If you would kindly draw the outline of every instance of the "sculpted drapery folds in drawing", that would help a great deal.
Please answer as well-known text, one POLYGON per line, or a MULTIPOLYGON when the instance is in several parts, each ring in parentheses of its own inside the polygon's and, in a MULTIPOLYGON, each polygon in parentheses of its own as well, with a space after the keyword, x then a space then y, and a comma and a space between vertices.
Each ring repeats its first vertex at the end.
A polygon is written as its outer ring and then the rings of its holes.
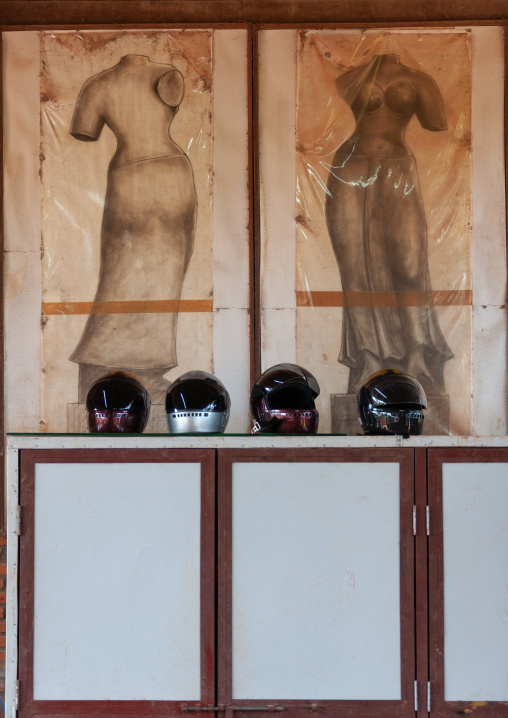
POLYGON ((184 96, 184 78, 173 65, 154 62, 144 55, 124 55, 116 65, 88 79, 80 91, 69 132, 78 140, 97 141, 105 124, 113 131, 118 145, 109 165, 101 233, 101 249, 99 279, 93 307, 78 345, 70 358, 80 366, 80 396, 97 376, 109 369, 132 369, 154 396, 164 393, 167 384, 161 376, 177 364, 176 351, 177 312, 162 311, 162 302, 178 301, 194 244, 197 204, 192 167, 186 154, 171 138, 169 128, 184 96), (121 313, 121 302, 141 302, 139 312, 121 313))
POLYGON ((437 84, 431 76, 402 64, 397 54, 375 55, 369 62, 340 75, 336 81, 337 92, 350 106, 356 122, 356 130, 338 149, 332 162, 327 187, 326 222, 340 272, 344 298, 342 343, 339 361, 350 368, 348 393, 354 394, 370 374, 381 368, 398 368, 418 378, 428 395, 439 396, 444 393, 443 364, 453 356, 442 334, 434 306, 420 302, 431 290, 427 252, 427 227, 415 159, 404 138, 408 123, 414 115, 423 128, 432 132, 446 130, 447 126, 442 99, 437 84), (407 301, 408 292, 418 292, 419 302, 407 301), (386 292, 395 293, 396 302, 386 301, 386 292))

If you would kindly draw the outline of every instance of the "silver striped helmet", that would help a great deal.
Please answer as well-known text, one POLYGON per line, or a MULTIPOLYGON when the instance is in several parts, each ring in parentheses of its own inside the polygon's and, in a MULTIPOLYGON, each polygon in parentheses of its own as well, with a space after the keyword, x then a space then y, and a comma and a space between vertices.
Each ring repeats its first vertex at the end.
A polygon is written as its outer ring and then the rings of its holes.
POLYGON ((203 371, 196 370, 185 373, 174 381, 168 389, 166 397, 166 411, 169 433, 204 433, 208 434, 224 432, 229 418, 230 402, 229 395, 224 385, 213 375, 203 371))

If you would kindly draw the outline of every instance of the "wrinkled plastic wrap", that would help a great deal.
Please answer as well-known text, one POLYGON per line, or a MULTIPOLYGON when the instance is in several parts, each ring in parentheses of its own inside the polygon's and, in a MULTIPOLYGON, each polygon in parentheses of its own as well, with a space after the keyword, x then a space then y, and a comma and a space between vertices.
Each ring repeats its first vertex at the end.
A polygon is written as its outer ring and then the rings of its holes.
POLYGON ((146 432, 168 432, 163 400, 169 383, 188 370, 208 370, 226 383, 233 402, 227 431, 245 431, 249 425, 250 353, 250 190, 248 185, 250 116, 248 97, 250 70, 248 28, 237 25, 221 28, 55 31, 16 31, 3 33, 5 294, 5 346, 6 426, 8 431, 87 431, 83 396, 97 373, 116 368, 133 372, 147 387, 153 403, 146 432))
MULTIPOLYGON (((130 370, 149 391, 153 404, 163 405, 167 382, 188 369, 212 370, 213 323, 212 318, 212 81, 212 31, 168 31, 90 32, 41 32, 41 151, 43 288, 41 356, 42 371, 41 414, 52 429, 66 419, 62 407, 67 405, 67 431, 83 429, 83 404, 89 384, 110 369, 130 370)), ((165 430, 163 406, 159 409, 163 423, 151 429, 165 430)))
MULTIPOLYGON (((258 36, 259 146, 254 148, 259 160, 261 352, 262 370, 282 361, 298 362, 319 379, 320 432, 342 431, 335 418, 337 399, 348 404, 337 412, 348 419, 356 401, 349 388, 363 352, 397 350, 396 361, 404 368, 407 331, 390 329, 403 314, 424 316, 409 327, 430 325, 431 351, 413 353, 411 371, 431 365, 442 371, 445 416, 449 397, 449 428, 434 408, 434 431, 485 435, 506 433, 506 243, 504 174, 504 36, 500 26, 468 28, 298 31, 293 29, 262 29, 258 36), (447 129, 424 126, 415 111, 406 126, 404 140, 415 165, 398 168, 374 163, 361 170, 342 155, 365 105, 371 120, 385 101, 382 77, 355 107, 353 74, 361 66, 377 73, 373 55, 397 55, 402 66, 432 79, 442 100, 447 129), (396 227, 390 239, 398 243, 396 269, 409 288, 390 289, 385 237, 378 225, 396 227), (357 338, 353 317, 362 314, 389 327, 373 340, 357 338), (352 200, 363 182, 368 212, 360 213, 352 200), (352 250, 353 224, 362 272, 346 269, 345 261, 358 262, 352 250), (403 253, 406 235, 421 254, 403 253), (392 211, 399 191, 401 212, 392 211), (367 274, 369 286, 354 285, 367 274)), ((123 314, 171 314, 175 295, 136 297, 109 298, 107 291, 98 299, 104 205, 108 190, 108 167, 117 147, 114 132, 105 126, 96 141, 87 142, 68 133, 83 84, 133 54, 173 65, 185 80, 184 97, 171 124, 171 139, 187 154, 192 168, 198 207, 194 246, 181 289, 176 330, 176 351, 163 362, 169 379, 195 367, 212 370, 228 385, 240 432, 248 426, 250 304, 249 299, 248 116, 246 30, 3 32, 4 131, 5 341, 6 426, 8 431, 79 431, 71 416, 79 401, 79 374, 83 336, 90 315, 123 307, 123 314), (208 85, 213 38, 213 93, 208 85), (213 159, 209 141, 213 123, 213 159)), ((400 90, 387 99, 402 117, 408 99, 400 90)), ((156 354, 155 347, 139 338, 130 346, 156 354)), ((113 341, 114 329, 95 342, 97 351, 113 341)), ((131 253, 139 278, 147 274, 136 263, 134 246, 131 253)), ((125 115, 140 106, 126 102, 125 115)), ((354 415, 350 431, 359 431, 354 415)))
POLYGON ((470 433, 472 288, 471 283, 471 38, 469 32, 431 33, 425 31, 372 33, 322 30, 299 33, 297 54, 296 175, 296 306, 296 361, 311 370, 320 382, 325 401, 330 400, 330 430, 340 433, 359 433, 356 417, 356 394, 364 381, 378 369, 394 368, 410 374, 422 383, 428 398, 425 434, 470 433))

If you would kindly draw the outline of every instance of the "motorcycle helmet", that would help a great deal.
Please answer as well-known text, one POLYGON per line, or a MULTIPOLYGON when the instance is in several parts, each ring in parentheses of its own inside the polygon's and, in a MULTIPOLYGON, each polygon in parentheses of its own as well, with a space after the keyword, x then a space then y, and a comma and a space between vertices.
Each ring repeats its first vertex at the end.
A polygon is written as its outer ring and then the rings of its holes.
POLYGON ((406 437, 410 435, 421 435, 423 428, 424 414, 427 404, 425 393, 419 382, 414 378, 397 370, 388 369, 379 371, 370 376, 357 394, 357 405, 360 423, 365 435, 394 434, 406 437))
POLYGON ((168 389, 166 397, 166 412, 169 431, 173 433, 224 433, 229 418, 230 404, 230 397, 224 385, 214 376, 204 371, 190 371, 177 378, 168 389))
POLYGON ((91 433, 142 433, 148 421, 150 410, 150 398, 147 391, 133 375, 123 371, 111 371, 93 382, 87 392, 85 405, 88 419, 88 428, 91 433))
POLYGON ((256 381, 251 391, 250 404, 254 423, 251 433, 294 433, 298 434, 307 433, 317 433, 319 416, 314 400, 319 395, 320 389, 315 377, 309 372, 300 366, 288 363, 282 363, 274 366, 265 371, 256 381))

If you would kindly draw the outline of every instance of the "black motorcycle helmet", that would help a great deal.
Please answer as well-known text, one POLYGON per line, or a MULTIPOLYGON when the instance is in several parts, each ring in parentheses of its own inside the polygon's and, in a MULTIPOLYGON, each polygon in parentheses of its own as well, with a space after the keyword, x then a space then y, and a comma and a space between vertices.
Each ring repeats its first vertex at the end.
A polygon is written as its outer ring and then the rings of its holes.
POLYGON ((142 433, 148 421, 150 410, 150 398, 147 391, 133 375, 123 371, 111 371, 92 383, 87 392, 85 405, 88 419, 88 428, 91 433, 142 433))
POLYGON ((229 418, 230 404, 230 397, 224 385, 214 376, 204 371, 195 370, 186 373, 179 377, 169 386, 166 397, 166 412, 168 424, 168 428, 171 433, 224 433, 229 418))
POLYGON ((419 435, 423 432, 424 414, 427 404, 425 393, 419 382, 414 378, 397 370, 388 369, 379 371, 370 376, 357 394, 357 405, 360 425, 366 435, 396 434, 406 437, 410 435, 419 435))
POLYGON ((314 399, 319 395, 320 389, 315 377, 309 372, 300 366, 294 364, 285 363, 274 366, 265 371, 256 381, 251 391, 250 402, 254 425, 250 433, 316 433, 318 428, 319 414, 315 407, 314 399))

